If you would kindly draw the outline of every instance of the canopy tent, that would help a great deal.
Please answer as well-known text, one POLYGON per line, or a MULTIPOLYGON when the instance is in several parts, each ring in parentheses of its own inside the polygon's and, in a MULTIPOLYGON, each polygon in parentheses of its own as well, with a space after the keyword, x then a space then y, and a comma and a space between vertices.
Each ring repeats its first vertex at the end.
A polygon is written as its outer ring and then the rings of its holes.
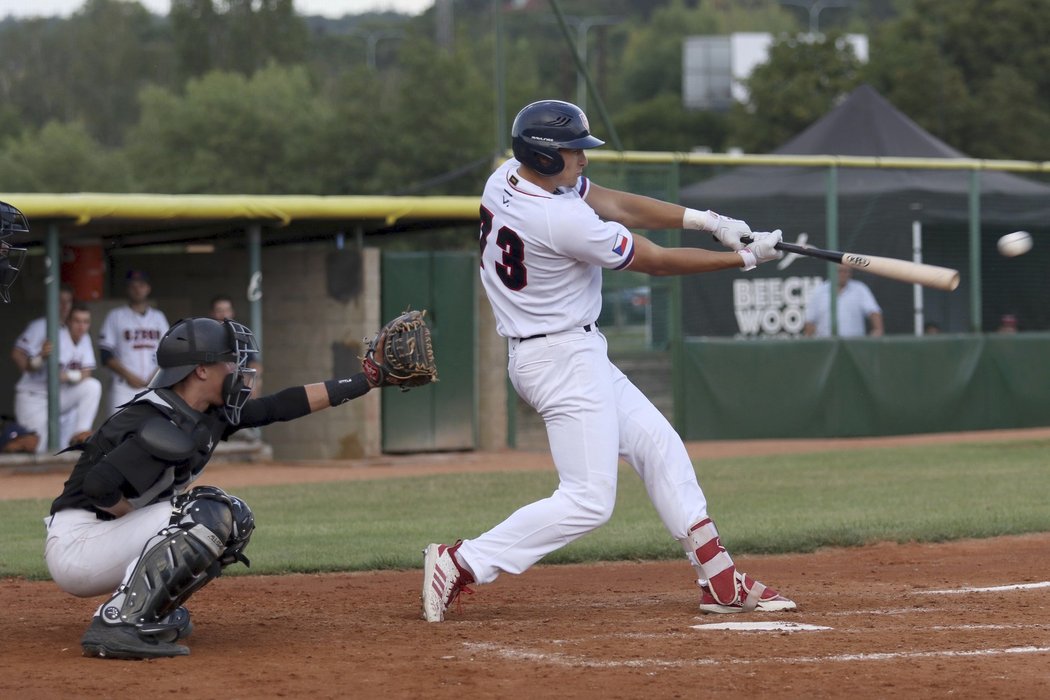
MULTIPOLYGON (((957 170, 837 167, 836 171, 838 248, 846 250, 910 259, 913 252, 913 229, 921 226, 924 261, 963 270, 963 286, 954 293, 926 291, 926 316, 948 330, 970 331, 968 276, 969 267, 968 232, 971 171, 957 170)), ((1045 270, 1050 258, 1039 242, 1050 220, 1050 187, 1008 172, 986 171, 979 173, 984 328, 990 327, 1001 314, 1012 313, 1022 318, 1022 329, 1050 328, 1050 313, 1036 300, 1050 296, 1050 284, 1040 270, 1045 270), (995 253, 995 240, 1004 233, 1023 228, 1036 234, 1037 250, 1021 259, 1005 260, 995 253)), ((805 232, 810 244, 826 247, 828 168, 745 166, 681 189, 680 202, 687 206, 718 211, 747 220, 755 230, 783 229, 787 241, 805 232)), ((837 107, 774 152, 779 155, 833 155, 878 157, 965 158, 964 154, 932 136, 866 84, 853 91, 837 107)), ((731 335, 740 332, 738 321, 727 314, 729 291, 686 283, 686 309, 693 299, 705 312, 685 319, 686 332, 695 335, 731 335)), ((906 333, 913 329, 912 290, 909 286, 862 275, 885 309, 887 332, 906 333)), ((825 264, 799 259, 780 275, 825 275, 825 264)), ((762 267, 758 272, 765 276, 771 272, 762 267)))

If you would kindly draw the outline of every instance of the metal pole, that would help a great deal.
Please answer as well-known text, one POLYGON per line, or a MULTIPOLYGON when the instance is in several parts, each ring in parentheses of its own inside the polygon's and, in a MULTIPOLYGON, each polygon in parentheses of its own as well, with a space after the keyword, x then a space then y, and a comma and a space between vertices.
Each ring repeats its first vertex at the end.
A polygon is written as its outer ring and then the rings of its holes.
POLYGON ((616 150, 622 151, 623 147, 611 119, 608 114, 603 101, 597 91, 573 41, 572 37, 559 4, 557 0, 549 0, 570 50, 579 73, 583 74, 590 92, 593 96, 600 115, 609 134, 609 139, 616 150))
POLYGON ((248 226, 248 247, 250 280, 246 296, 249 302, 250 318, 250 326, 255 336, 259 349, 259 358, 262 359, 264 344, 263 339, 262 300, 263 293, 262 282, 261 241, 261 224, 253 223, 248 226))
MULTIPOLYGON (((838 233, 837 169, 835 164, 829 166, 827 177, 826 204, 826 229, 829 249, 839 250, 838 233)), ((831 336, 838 336, 838 311, 837 307, 838 287, 837 280, 838 272, 836 264, 829 262, 827 266, 830 291, 830 303, 831 336)))
MULTIPOLYGON (((913 289, 914 323, 914 335, 919 336, 924 335, 924 304, 923 287, 919 284, 914 284, 913 289)), ((922 263, 922 227, 920 220, 912 221, 913 262, 920 264, 922 263)))
POLYGON ((980 227, 980 172, 976 168, 971 171, 969 194, 969 237, 970 259, 970 288, 971 326, 974 333, 982 331, 982 303, 980 227))
POLYGON ((59 316, 59 269, 60 253, 58 224, 52 223, 47 228, 45 265, 46 269, 46 317, 47 337, 51 344, 52 350, 47 359, 48 423, 48 450, 53 453, 65 446, 60 445, 60 397, 59 374, 59 328, 61 320, 59 316))
POLYGON ((497 160, 508 150, 508 138, 506 122, 506 102, 505 89, 503 77, 505 72, 504 64, 502 4, 501 0, 493 0, 492 5, 494 14, 495 28, 494 62, 496 97, 496 134, 497 160))

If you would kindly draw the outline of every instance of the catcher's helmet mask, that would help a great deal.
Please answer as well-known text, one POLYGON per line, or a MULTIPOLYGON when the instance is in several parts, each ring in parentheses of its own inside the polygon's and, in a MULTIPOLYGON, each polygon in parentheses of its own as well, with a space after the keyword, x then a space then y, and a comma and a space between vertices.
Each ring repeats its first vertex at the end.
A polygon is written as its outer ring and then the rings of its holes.
POLYGON ((150 382, 151 389, 172 387, 186 377, 199 365, 224 362, 235 364, 235 370, 226 376, 223 386, 224 412, 229 422, 234 425, 239 424, 241 410, 250 397, 254 384, 256 370, 246 367, 251 353, 259 352, 253 332, 248 327, 229 319, 220 322, 210 318, 191 318, 178 321, 170 328, 161 340, 157 352, 158 370, 150 382))
POLYGON ((29 232, 28 222, 22 212, 15 207, 5 202, 0 201, 0 302, 10 303, 10 289, 18 275, 27 253, 25 248, 12 247, 5 239, 16 233, 24 234, 29 232))
POLYGON ((513 122, 511 132, 513 153, 518 160, 541 175, 552 176, 559 174, 566 166, 559 149, 589 149, 604 145, 603 141, 590 134, 588 118, 579 107, 571 103, 554 100, 544 100, 529 104, 520 111, 513 122))

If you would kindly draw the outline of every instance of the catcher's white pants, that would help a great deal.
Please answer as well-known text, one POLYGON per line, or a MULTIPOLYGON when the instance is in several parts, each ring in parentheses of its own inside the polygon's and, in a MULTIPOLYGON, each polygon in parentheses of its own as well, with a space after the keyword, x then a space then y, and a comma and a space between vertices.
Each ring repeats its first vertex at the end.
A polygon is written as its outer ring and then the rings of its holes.
POLYGON ((500 572, 521 573, 546 555, 604 524, 610 518, 615 503, 618 459, 622 458, 638 472, 664 525, 675 539, 684 541, 691 526, 706 517, 707 504, 682 439, 655 406, 608 360, 607 343, 601 332, 577 329, 540 338, 509 341, 509 375, 516 390, 545 420, 551 452, 561 483, 550 497, 520 508, 503 522, 477 538, 464 541, 458 552, 480 584, 494 581, 500 572))
MULTIPOLYGON (((101 382, 95 377, 88 377, 75 384, 59 384, 59 450, 67 447, 72 436, 78 433, 91 430, 99 409, 102 390, 101 382)), ((40 438, 37 453, 48 452, 48 397, 46 392, 20 390, 16 392, 15 407, 16 419, 25 427, 38 433, 40 438)))
POLYGON ((98 520, 93 512, 81 509, 66 509, 44 519, 47 530, 45 546, 45 559, 50 575, 62 591, 81 597, 87 597, 111 593, 130 575, 146 544, 162 529, 168 526, 173 506, 168 500, 131 511, 132 512, 112 520, 98 520))

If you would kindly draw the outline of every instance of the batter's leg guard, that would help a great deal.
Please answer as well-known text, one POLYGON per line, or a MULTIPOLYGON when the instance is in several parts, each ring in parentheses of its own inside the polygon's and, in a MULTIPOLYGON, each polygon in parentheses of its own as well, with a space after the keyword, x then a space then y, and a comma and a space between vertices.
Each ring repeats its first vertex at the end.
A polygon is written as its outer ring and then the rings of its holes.
POLYGON ((737 581, 735 563, 722 545, 716 528, 711 518, 706 518, 689 529, 689 545, 693 551, 703 576, 707 579, 710 592, 717 602, 723 605, 733 605, 739 602, 739 588, 737 581))

